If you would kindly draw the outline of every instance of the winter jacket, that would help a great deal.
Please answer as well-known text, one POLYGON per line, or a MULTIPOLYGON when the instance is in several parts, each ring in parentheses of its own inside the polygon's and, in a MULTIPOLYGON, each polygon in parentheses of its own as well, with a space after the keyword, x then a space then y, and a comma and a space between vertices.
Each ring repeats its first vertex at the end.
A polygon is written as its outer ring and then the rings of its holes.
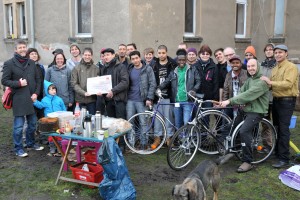
MULTIPOLYGON (((159 58, 154 57, 153 60, 155 61, 153 61, 154 63, 153 70, 155 77, 157 86, 161 84, 160 82, 159 73, 159 58)), ((168 61, 166 65, 167 67, 167 78, 169 74, 177 67, 177 63, 170 57, 169 56, 167 57, 168 61)), ((167 90, 167 94, 168 96, 164 98, 170 98, 170 96, 172 92, 172 91, 171 87, 168 87, 167 90)), ((158 98, 159 97, 155 96, 154 102, 157 102, 158 98)))
MULTIPOLYGON (((188 64, 187 66, 187 70, 185 76, 185 83, 186 91, 187 93, 192 90, 195 92, 198 90, 199 90, 201 83, 200 77, 198 73, 198 70, 194 67, 190 67, 188 64)), ((173 103, 175 103, 178 89, 178 67, 176 67, 175 70, 172 71, 164 82, 157 87, 160 89, 164 89, 167 87, 171 86, 172 91, 170 101, 173 103)), ((188 99, 189 99, 188 95, 187 98, 188 99)))
MULTIPOLYGON (((143 101, 150 100, 154 100, 154 95, 156 88, 156 82, 153 70, 151 66, 143 64, 140 74, 140 92, 142 100, 143 101)), ((131 64, 128 66, 129 74, 130 74, 135 65, 131 64)))
POLYGON ((34 114, 35 112, 32 100, 31 98, 32 94, 42 95, 40 92, 41 82, 40 75, 35 64, 32 60, 28 59, 25 67, 14 57, 3 63, 3 72, 1 81, 2 85, 10 87, 12 90, 12 96, 13 116, 22 116, 34 114), (28 86, 21 86, 19 80, 21 78, 26 79, 28 86))
POLYGON ((44 94, 43 91, 43 89, 44 85, 43 87, 45 75, 45 70, 44 66, 38 63, 36 63, 36 66, 38 70, 37 71, 39 72, 40 80, 41 88, 40 86, 40 91, 39 95, 40 94, 37 99, 40 100, 42 99, 44 94))
POLYGON ((222 64, 219 63, 216 65, 219 76, 219 88, 223 88, 224 86, 225 81, 227 73, 228 73, 227 68, 227 62, 226 62, 222 64))
POLYGON ((71 70, 65 65, 61 68, 59 68, 55 65, 54 65, 50 68, 48 68, 46 73, 45 80, 46 80, 53 83, 56 86, 57 90, 57 95, 63 99, 65 105, 68 106, 69 103, 74 103, 74 93, 73 88, 71 84, 71 70))
POLYGON ((44 89, 45 97, 40 101, 38 101, 38 100, 34 102, 34 106, 40 109, 43 109, 44 107, 44 114, 46 117, 48 113, 59 111, 66 111, 66 108, 64 103, 62 99, 58 96, 57 95, 53 96, 49 94, 48 89, 50 85, 52 85, 54 84, 45 80, 44 81, 44 89))
POLYGON ((240 104, 245 104, 244 111, 247 112, 259 113, 264 114, 268 113, 269 101, 268 93, 269 89, 268 85, 265 81, 259 80, 262 75, 260 71, 260 67, 258 66, 257 72, 252 76, 248 75, 249 77, 241 88, 240 93, 236 96, 232 98, 230 98, 230 103, 231 105, 240 104))
MULTIPOLYGON (((232 97, 233 97, 233 89, 232 80, 233 82, 232 75, 232 69, 228 74, 227 72, 226 78, 224 84, 223 91, 222 100, 227 100, 232 97)), ((240 89, 246 81, 248 77, 247 72, 246 70, 242 69, 241 70, 241 71, 237 78, 238 79, 239 87, 240 89)))
POLYGON ((117 101, 121 101, 126 102, 127 100, 127 93, 129 85, 129 76, 128 71, 126 66, 122 64, 115 58, 109 63, 106 63, 104 67, 100 68, 100 76, 107 75, 108 75, 108 71, 111 71, 112 69, 112 84, 113 100, 117 101))
POLYGON ((215 64, 211 58, 210 58, 208 63, 203 63, 203 61, 201 59, 197 61, 197 63, 195 66, 199 73, 201 81, 201 86, 197 92, 198 93, 200 93, 204 94, 204 100, 219 100, 219 76, 218 71, 215 64))
POLYGON ((95 65, 94 64, 88 65, 84 63, 83 58, 80 63, 81 64, 76 65, 72 71, 71 76, 71 85, 74 89, 75 95, 75 101, 81 103, 87 104, 89 103, 96 102, 96 95, 86 96, 84 95, 87 91, 87 79, 90 78, 99 76, 99 68, 95 65))

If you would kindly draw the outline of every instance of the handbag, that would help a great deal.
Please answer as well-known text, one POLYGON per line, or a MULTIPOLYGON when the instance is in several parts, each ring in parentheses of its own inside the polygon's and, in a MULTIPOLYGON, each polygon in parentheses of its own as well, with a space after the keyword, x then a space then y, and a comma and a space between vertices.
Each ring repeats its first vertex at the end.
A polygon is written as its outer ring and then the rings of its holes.
POLYGON ((12 91, 10 87, 6 87, 5 91, 2 97, 2 103, 4 108, 7 109, 11 109, 12 107, 12 91))

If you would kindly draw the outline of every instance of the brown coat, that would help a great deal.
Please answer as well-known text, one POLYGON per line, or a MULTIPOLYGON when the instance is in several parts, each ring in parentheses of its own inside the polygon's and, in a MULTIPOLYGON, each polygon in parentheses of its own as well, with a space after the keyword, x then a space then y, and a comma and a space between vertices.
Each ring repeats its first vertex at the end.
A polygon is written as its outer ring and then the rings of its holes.
MULTIPOLYGON (((232 69, 231 71, 227 73, 224 84, 223 90, 223 94, 222 99, 223 101, 233 97, 233 93, 232 80, 232 69)), ((248 77, 247 75, 247 71, 243 69, 241 69, 241 71, 239 75, 238 76, 239 84, 239 88, 241 88, 243 84, 244 84, 248 77)))

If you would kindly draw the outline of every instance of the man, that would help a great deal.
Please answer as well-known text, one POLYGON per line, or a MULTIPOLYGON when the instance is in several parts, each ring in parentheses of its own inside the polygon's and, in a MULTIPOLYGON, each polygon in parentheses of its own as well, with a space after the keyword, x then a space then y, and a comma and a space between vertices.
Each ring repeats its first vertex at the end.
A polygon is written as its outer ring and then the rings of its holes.
POLYGON ((249 77, 245 83, 242 87, 239 94, 227 100, 220 103, 221 107, 225 107, 228 105, 245 105, 242 112, 240 112, 235 121, 237 123, 240 121, 245 120, 240 130, 241 142, 243 155, 242 159, 243 163, 239 167, 237 170, 238 173, 246 172, 252 169, 253 165, 250 163, 253 161, 252 148, 251 150, 252 135, 250 134, 255 126, 260 122, 263 117, 267 112, 268 106, 268 86, 265 82, 260 79, 261 75, 257 60, 253 59, 250 59, 247 64, 247 69, 249 77))
POLYGON ((175 125, 178 129, 189 121, 191 117, 193 105, 189 103, 190 99, 187 92, 191 92, 195 93, 200 87, 200 78, 197 68, 189 66, 186 62, 187 60, 187 52, 183 49, 178 49, 176 53, 177 57, 178 66, 170 73, 168 77, 163 83, 159 85, 159 89, 163 89, 171 85, 172 90, 171 101, 172 103, 176 103, 174 110, 175 121, 175 125))
POLYGON ((256 56, 256 52, 254 47, 252 46, 248 46, 245 51, 245 55, 244 64, 247 64, 248 60, 251 59, 257 59, 256 56))
POLYGON ((36 123, 37 119, 33 105, 33 103, 37 98, 39 94, 41 88, 41 82, 39 72, 38 72, 34 62, 26 57, 27 45, 25 41, 21 40, 16 40, 15 45, 15 52, 13 57, 4 63, 3 68, 3 73, 1 81, 3 85, 11 88, 13 93, 12 100, 14 121, 13 130, 13 138, 14 148, 16 155, 20 157, 25 157, 29 155, 24 151, 22 141, 22 132, 26 117, 27 122, 26 139, 26 145, 28 149, 42 150, 45 148, 35 144, 35 138, 34 136, 36 128, 36 123))
MULTIPOLYGON (((227 70, 230 71, 231 69, 231 67, 229 61, 232 56, 236 55, 236 54, 235 50, 231 47, 226 47, 224 50, 224 54, 225 58, 227 61, 227 70)), ((243 64, 242 63, 242 68, 246 70, 247 70, 247 65, 243 64)))
POLYGON ((126 45, 124 44, 120 44, 118 47, 118 58, 119 62, 123 64, 124 64, 127 68, 130 62, 131 61, 127 58, 129 57, 126 57, 126 50, 127 52, 126 45))
POLYGON ((299 93, 298 86, 298 68, 292 63, 287 60, 288 54, 288 47, 282 44, 275 46, 274 51, 274 55, 277 62, 276 66, 272 69, 271 78, 264 76, 261 79, 265 81, 268 84, 272 91, 273 99, 273 107, 272 111, 273 123, 278 129, 278 135, 277 142, 275 150, 275 154, 278 158, 278 162, 272 165, 275 168, 287 167, 289 164, 289 154, 290 156, 289 147, 290 135, 289 126, 292 115, 295 107, 296 99, 299 93))
POLYGON ((183 42, 178 45, 178 49, 182 49, 187 50, 188 48, 187 44, 183 42))
POLYGON ((223 93, 223 89, 226 76, 229 71, 227 71, 227 63, 223 52, 224 50, 223 48, 219 48, 214 51, 214 55, 218 63, 216 64, 219 76, 219 96, 220 102, 223 98, 222 97, 223 93))
MULTIPOLYGON (((127 119, 130 119, 133 115, 137 113, 141 113, 145 111, 145 107, 149 107, 153 105, 154 95, 156 88, 156 82, 152 67, 149 65, 143 64, 140 55, 140 51, 132 51, 129 55, 131 62, 128 69, 129 73, 129 79, 130 81, 128 93, 128 99, 126 107, 127 113, 127 119)), ((139 122, 142 124, 146 124, 145 119, 141 117, 139 122)), ((146 145, 146 138, 141 138, 143 145, 146 145)))
POLYGON ((73 43, 70 46, 70 52, 72 57, 67 60, 66 63, 67 68, 69 68, 72 72, 72 70, 76 65, 80 63, 81 59, 81 51, 78 45, 79 44, 73 43))
MULTIPOLYGON (((244 84, 248 78, 246 70, 242 69, 242 62, 239 56, 238 55, 234 55, 229 61, 232 68, 232 70, 228 73, 227 74, 225 79, 222 97, 222 101, 228 100, 229 99, 235 96, 239 93, 240 89, 244 84)), ((233 109, 225 109, 226 114, 232 119, 233 119, 235 113, 236 114, 233 109)))
MULTIPOLYGON (((175 69, 176 65, 176 64, 173 59, 168 56, 167 51, 167 47, 164 45, 160 45, 157 50, 157 54, 158 58, 154 58, 156 61, 154 66, 153 69, 155 76, 157 86, 158 85, 162 84, 166 79, 170 73, 171 72, 175 69)), ((173 123, 173 107, 170 105, 164 105, 159 107, 160 111, 160 112, 173 123)), ((171 87, 169 87, 162 90, 162 93, 166 94, 162 100, 161 103, 170 103, 171 91, 171 87)), ((173 130, 174 132, 172 125, 166 120, 165 120, 167 132, 167 144, 168 146, 170 142, 170 138, 173 134, 173 130)), ((157 133, 156 138, 160 143, 160 137, 162 133, 162 127, 157 126, 155 127, 157 131, 154 131, 157 133)), ((158 98, 156 97, 153 102, 157 102, 158 98)))
MULTIPOLYGON (((274 44, 270 43, 264 47, 264 53, 266 57, 266 58, 261 64, 261 69, 262 75, 267 77, 270 78, 271 78, 271 74, 272 70, 275 66, 276 65, 276 61, 274 57, 274 44)), ((263 144, 264 144, 263 149, 259 152, 265 153, 269 153, 272 143, 270 134, 271 130, 267 127, 263 127, 263 134, 265 134, 263 144)), ((266 119, 271 120, 272 106, 273 99, 272 92, 270 89, 269 94, 269 107, 267 116, 265 116, 266 119)))
POLYGON ((131 44, 127 44, 126 49, 126 54, 129 58, 129 54, 133 51, 137 50, 136 44, 134 43, 129 43, 131 44))
POLYGON ((195 66, 195 65, 197 61, 197 50, 194 48, 188 48, 187 51, 187 64, 191 66, 195 66))

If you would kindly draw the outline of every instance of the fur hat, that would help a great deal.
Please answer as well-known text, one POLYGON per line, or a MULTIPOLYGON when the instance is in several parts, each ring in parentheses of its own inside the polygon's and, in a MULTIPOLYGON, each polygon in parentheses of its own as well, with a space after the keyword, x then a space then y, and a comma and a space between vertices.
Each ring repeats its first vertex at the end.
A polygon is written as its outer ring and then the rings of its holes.
POLYGON ((247 53, 251 53, 255 58, 256 56, 256 52, 254 47, 252 46, 248 46, 245 51, 245 55, 247 53))

